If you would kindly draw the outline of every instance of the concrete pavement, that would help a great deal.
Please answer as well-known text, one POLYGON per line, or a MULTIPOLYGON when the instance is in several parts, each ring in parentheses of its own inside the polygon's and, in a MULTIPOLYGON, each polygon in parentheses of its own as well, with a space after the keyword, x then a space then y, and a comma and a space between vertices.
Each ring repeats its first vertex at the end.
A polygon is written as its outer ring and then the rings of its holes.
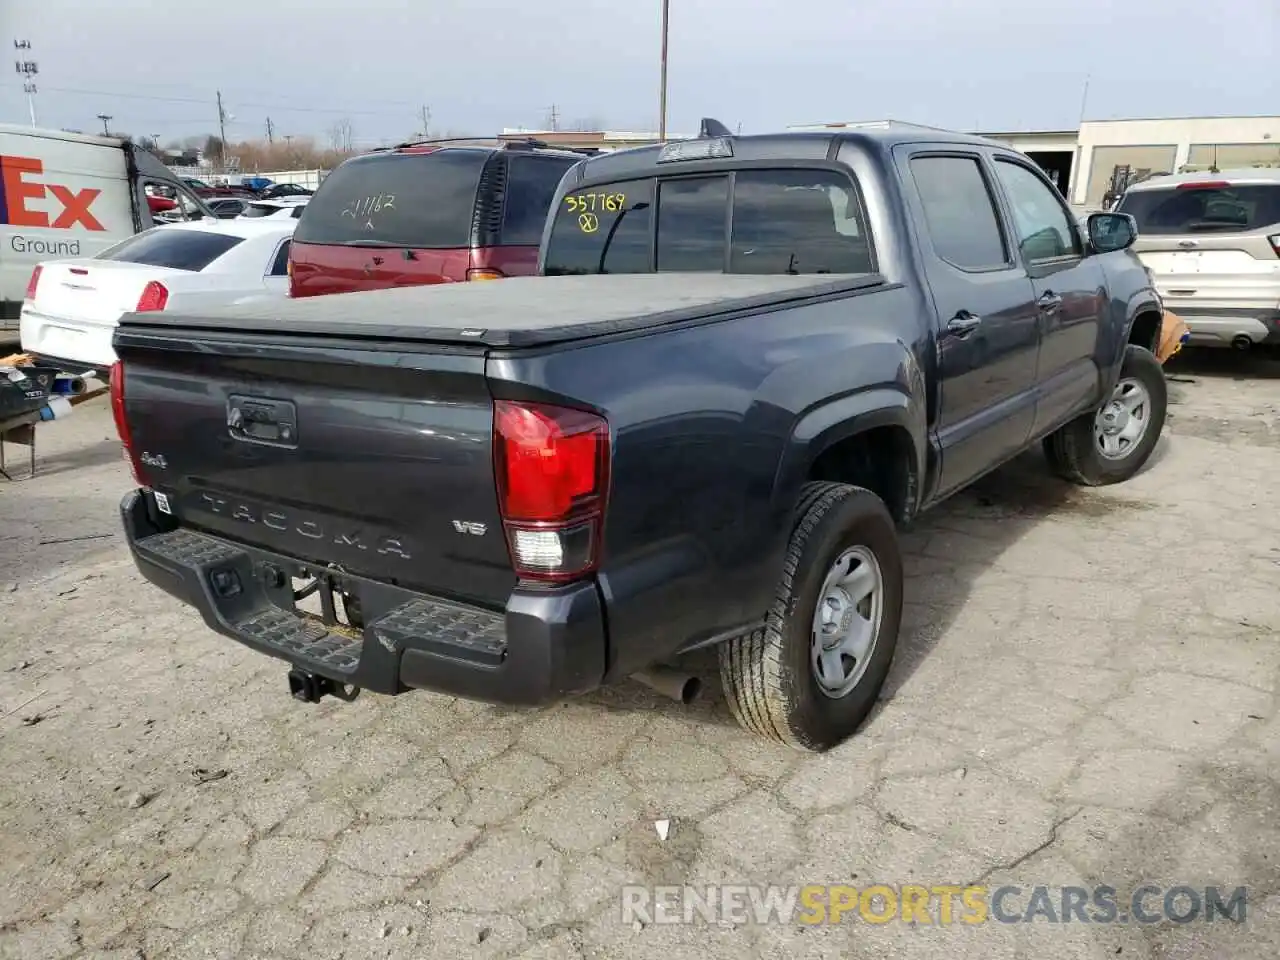
POLYGON ((1280 518, 1280 365, 1223 355, 1178 365, 1167 435, 1148 470, 1125 486, 1086 492, 1051 480, 1037 454, 1024 457, 928 516, 906 535, 910 578, 904 635, 883 704, 858 737, 822 757, 760 742, 735 727, 719 695, 713 656, 699 660, 711 698, 684 709, 632 684, 539 712, 508 710, 425 694, 306 707, 287 698, 283 666, 210 633, 196 615, 139 579, 120 539, 114 506, 129 482, 103 401, 43 430, 41 478, 0 487, 0 858, 0 957, 41 958, 662 958, 1074 958, 1270 960, 1280 954, 1280 518), (890 924, 627 923, 620 913, 624 884, 1000 884, 1133 888, 1142 883, 1250 888, 1246 922, 890 924), (664 842, 652 823, 672 821, 664 842))

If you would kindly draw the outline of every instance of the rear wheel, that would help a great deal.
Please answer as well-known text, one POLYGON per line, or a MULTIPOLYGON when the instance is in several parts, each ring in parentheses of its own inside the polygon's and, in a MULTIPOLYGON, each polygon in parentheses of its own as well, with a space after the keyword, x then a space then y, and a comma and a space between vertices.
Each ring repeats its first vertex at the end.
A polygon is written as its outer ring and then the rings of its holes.
POLYGON ((1106 404, 1095 413, 1085 414, 1066 424, 1045 439, 1044 450, 1055 473, 1074 483, 1090 486, 1101 486, 1125 481, 1137 473, 1148 460, 1162 432, 1167 410, 1167 385, 1162 367, 1150 350, 1129 344, 1117 384, 1106 404))
POLYGON ((895 525, 883 501, 866 489, 837 483, 814 483, 804 487, 776 598, 761 629, 726 642, 720 649, 721 677, 731 709, 741 726, 766 737, 804 749, 825 750, 853 734, 871 710, 887 676, 897 641, 903 601, 903 572, 895 525))

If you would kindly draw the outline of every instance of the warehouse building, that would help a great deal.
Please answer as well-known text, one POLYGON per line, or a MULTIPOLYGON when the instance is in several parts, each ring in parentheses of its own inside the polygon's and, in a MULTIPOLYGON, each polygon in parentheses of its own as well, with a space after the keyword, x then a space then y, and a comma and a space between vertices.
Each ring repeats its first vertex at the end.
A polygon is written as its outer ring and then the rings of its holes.
MULTIPOLYGON (((1010 145, 1037 162, 1077 210, 1094 210, 1129 183, 1162 173, 1257 167, 1280 167, 1280 116, 1141 119, 1086 121, 1077 130, 1051 131, 985 132, 979 134, 1010 145)), ((866 125, 860 121, 794 125, 788 129, 807 130, 836 129, 866 125)))

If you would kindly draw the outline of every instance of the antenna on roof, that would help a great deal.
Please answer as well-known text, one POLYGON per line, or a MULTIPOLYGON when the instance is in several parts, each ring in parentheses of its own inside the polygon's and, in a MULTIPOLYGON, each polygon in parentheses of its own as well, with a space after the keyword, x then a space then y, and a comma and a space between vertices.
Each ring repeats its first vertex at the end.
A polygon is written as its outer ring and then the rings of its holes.
POLYGON ((699 138, 729 137, 733 135, 731 131, 722 123, 712 118, 702 118, 699 132, 699 138))

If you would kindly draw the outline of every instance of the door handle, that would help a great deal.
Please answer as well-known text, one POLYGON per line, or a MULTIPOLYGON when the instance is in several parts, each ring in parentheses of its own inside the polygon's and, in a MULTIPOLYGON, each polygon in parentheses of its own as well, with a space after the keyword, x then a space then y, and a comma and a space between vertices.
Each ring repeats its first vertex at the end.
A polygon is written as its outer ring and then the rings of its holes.
POLYGON ((1046 312, 1054 311, 1061 307, 1063 300, 1062 296, 1056 294, 1050 290, 1041 295, 1037 300, 1037 304, 1040 310, 1046 312))
POLYGON ((946 330, 949 334, 963 339, 968 337, 978 328, 982 321, 981 317, 966 310, 960 310, 946 325, 946 330))

